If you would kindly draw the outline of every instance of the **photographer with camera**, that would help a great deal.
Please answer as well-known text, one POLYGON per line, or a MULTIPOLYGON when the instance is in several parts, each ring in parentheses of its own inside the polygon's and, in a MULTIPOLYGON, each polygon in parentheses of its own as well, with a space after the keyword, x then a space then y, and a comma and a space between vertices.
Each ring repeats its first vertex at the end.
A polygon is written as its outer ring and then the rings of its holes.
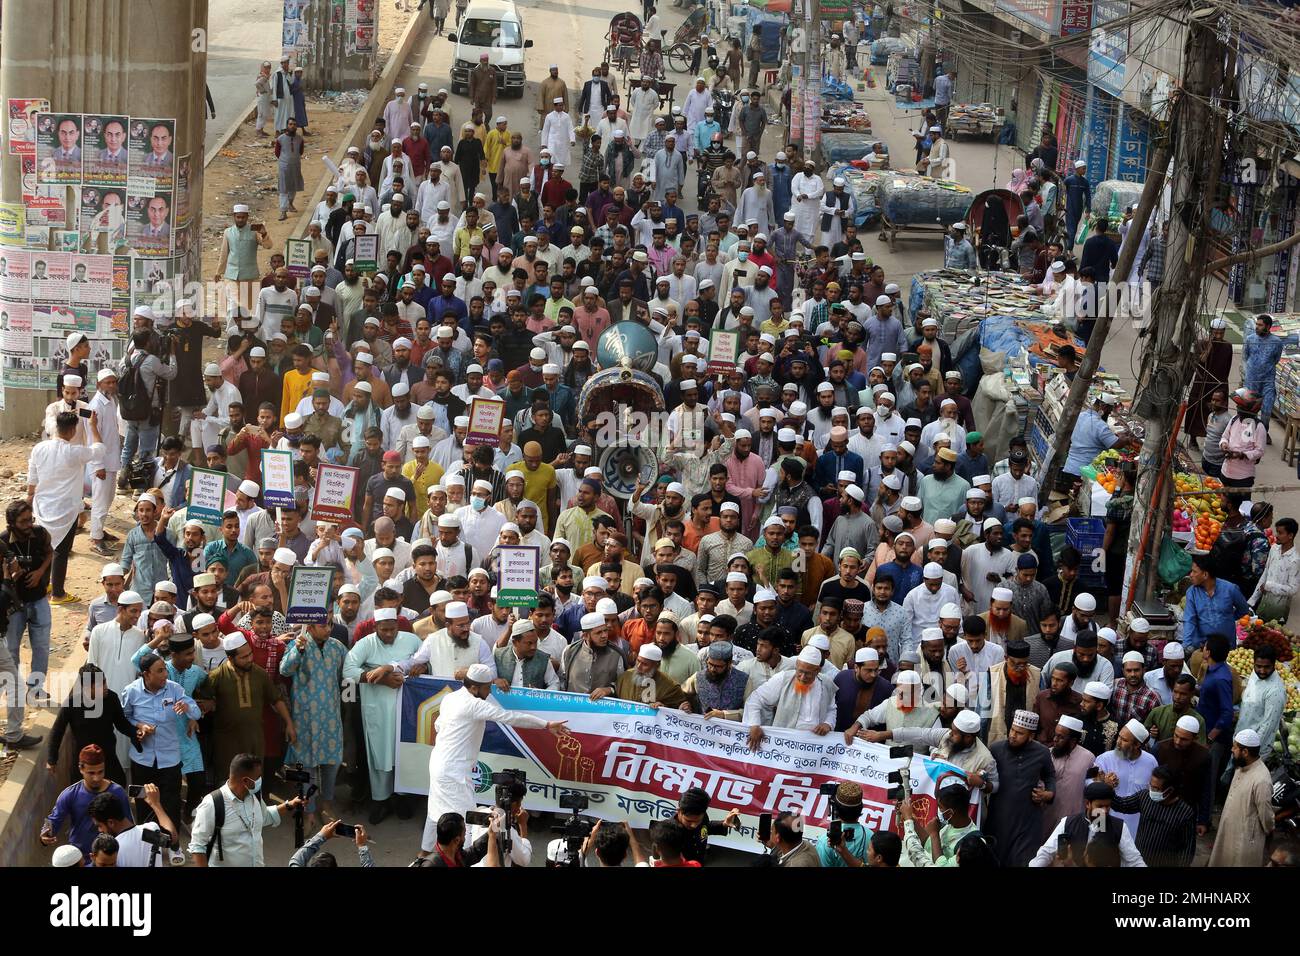
POLYGON ((362 868, 373 868, 374 864, 368 845, 368 837, 362 825, 349 825, 337 820, 332 820, 295 852, 289 864, 290 867, 320 867, 333 868, 339 866, 334 855, 328 851, 320 852, 327 841, 337 836, 352 838, 357 849, 359 863, 362 868))
POLYGON ((128 428, 122 446, 118 474, 118 487, 124 491, 129 487, 148 488, 154 469, 153 460, 158 444, 163 411, 162 383, 176 380, 178 369, 169 349, 164 354, 162 342, 152 329, 153 313, 144 306, 136 309, 133 323, 135 330, 122 365, 118 386, 119 413, 128 428), (133 460, 139 463, 137 468, 132 467, 133 460))
POLYGON ((820 867, 820 863, 817 851, 803 839, 804 819, 800 814, 792 812, 781 812, 773 818, 770 837, 767 843, 771 851, 764 857, 765 865, 783 868, 804 867, 820 867))
POLYGON ((484 664, 477 663, 469 666, 462 688, 447 696, 441 704, 435 727, 436 739, 430 755, 428 809, 420 856, 426 858, 435 851, 435 832, 445 814, 452 812, 462 817, 477 806, 472 778, 488 721, 524 728, 545 729, 558 736, 567 733, 565 721, 546 721, 532 714, 505 710, 492 696, 493 670, 484 664))
POLYGON ((863 809, 863 793, 860 784, 845 781, 834 787, 834 792, 829 802, 831 822, 827 830, 816 842, 816 851, 822 867, 862 867, 867 865, 868 847, 874 832, 859 822, 863 809))
POLYGON ((467 838, 473 845, 486 836, 491 825, 494 811, 502 816, 496 839, 505 852, 503 865, 527 867, 531 865, 532 847, 527 831, 528 813, 522 807, 522 801, 526 793, 526 784, 521 776, 512 771, 492 774, 496 800, 495 807, 485 811, 470 811, 464 815, 468 828, 467 838))
POLYGON ((682 852, 685 859, 703 864, 707 855, 709 835, 724 835, 739 822, 739 810, 732 809, 720 823, 710 823, 707 813, 712 799, 702 787, 692 787, 685 791, 679 801, 679 807, 673 819, 685 829, 686 843, 682 852))
POLYGON ((441 815, 436 823, 434 843, 431 854, 411 865, 442 868, 457 868, 477 866, 500 867, 497 850, 501 823, 500 811, 494 808, 487 832, 471 845, 466 846, 467 827, 465 819, 460 813, 450 812, 441 815))
POLYGON ((188 848, 193 865, 201 867, 261 867, 265 865, 262 832, 264 828, 278 826, 288 811, 296 810, 304 803, 299 796, 270 808, 261 801, 263 760, 256 755, 241 753, 232 760, 227 782, 204 798, 194 816, 188 848))
MULTIPOLYGON (((621 867, 630 851, 634 866, 641 867, 649 865, 644 853, 630 826, 626 821, 616 824, 598 820, 581 847, 581 856, 584 860, 588 852, 594 852, 598 865, 602 867, 621 867)), ((566 840, 560 839, 552 842, 548 851, 548 866, 569 865, 551 855, 567 851, 566 840)))
POLYGON ((107 834, 115 838, 118 845, 117 866, 139 868, 155 866, 161 852, 177 844, 179 829, 167 814, 163 806, 159 789, 155 784, 146 784, 141 787, 131 786, 127 794, 141 800, 153 813, 156 819, 137 825, 131 818, 126 803, 112 792, 99 793, 90 803, 87 811, 100 833, 107 834))

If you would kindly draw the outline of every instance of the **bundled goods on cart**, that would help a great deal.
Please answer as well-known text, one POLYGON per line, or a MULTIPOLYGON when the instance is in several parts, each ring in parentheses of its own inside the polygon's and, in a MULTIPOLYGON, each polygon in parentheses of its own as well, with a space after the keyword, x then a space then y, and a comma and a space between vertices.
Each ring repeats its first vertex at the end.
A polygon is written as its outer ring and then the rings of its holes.
POLYGON ((882 182, 879 190, 882 213, 895 225, 951 225, 964 219, 973 197, 971 189, 963 184, 912 174, 894 173, 882 182))
POLYGON ((853 88, 848 84, 839 82, 830 76, 824 76, 821 93, 822 99, 828 99, 846 101, 853 101, 853 88))
POLYGON ((990 103, 953 103, 950 108, 947 123, 947 135, 990 135, 1001 122, 997 107, 990 103))
POLYGON ((1293 415, 1300 415, 1300 355, 1282 355, 1277 367, 1275 413, 1285 419, 1293 415))
POLYGON ((848 132, 823 133, 820 145, 823 158, 827 164, 846 163, 856 160, 861 160, 872 154, 874 145, 881 141, 872 137, 870 133, 848 132))
MULTIPOLYGON (((1014 320, 1024 319, 1050 333, 1062 334, 1063 330, 1054 330, 1042 309, 1043 300, 1028 294, 1020 276, 1008 273, 980 273, 978 286, 969 272, 962 270, 937 269, 916 274, 913 279, 909 305, 910 315, 926 308, 940 323, 946 338, 958 330, 993 316, 1002 316, 1014 320)), ((1009 343, 1014 349, 1029 348, 1033 343, 1027 342, 1022 346, 1018 343, 1009 343)), ((1071 337, 1062 341, 1074 341, 1071 337)))
POLYGON ((821 129, 823 133, 840 132, 870 133, 872 128, 870 117, 860 103, 835 101, 823 105, 821 129))
MULTIPOLYGON (((842 164, 831 167, 828 174, 832 179, 840 177, 846 179, 846 189, 854 198, 857 208, 855 221, 859 228, 872 228, 878 223, 880 214, 877 193, 879 183, 883 177, 890 174, 884 172, 864 170, 848 164, 842 164)), ((825 139, 823 139, 823 150, 825 147, 825 139)))
POLYGON ((885 65, 891 55, 904 53, 913 49, 905 40, 895 37, 884 37, 874 41, 871 45, 871 65, 885 65))
POLYGON ((1092 189, 1092 218, 1105 217, 1111 222, 1113 232, 1122 218, 1123 213, 1126 208, 1139 202, 1145 184, 1118 180, 1103 180, 1092 189))

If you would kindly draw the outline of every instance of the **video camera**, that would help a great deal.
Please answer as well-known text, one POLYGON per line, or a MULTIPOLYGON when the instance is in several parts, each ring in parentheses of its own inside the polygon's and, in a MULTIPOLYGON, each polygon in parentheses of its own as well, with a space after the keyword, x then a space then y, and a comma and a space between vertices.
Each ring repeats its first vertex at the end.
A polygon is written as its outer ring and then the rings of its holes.
POLYGON ((592 820, 581 816, 581 812, 589 808, 589 798, 584 794, 567 790, 558 800, 560 807, 570 811, 570 815, 562 823, 552 826, 552 832, 559 834, 564 838, 566 846, 565 860, 561 865, 569 867, 578 867, 582 865, 582 845, 592 831, 594 824, 592 820))
POLYGON ((312 777, 310 773, 304 769, 301 763, 284 766, 279 774, 280 779, 296 785, 297 795, 304 802, 294 810, 295 834, 295 848, 300 848, 305 841, 304 814, 306 804, 320 788, 315 784, 311 783, 312 777))
POLYGON ((911 745, 889 747, 889 759, 903 759, 907 761, 903 767, 888 774, 888 783, 896 785, 890 787, 887 794, 889 800, 895 802, 910 798, 910 765, 914 751, 911 745))
POLYGON ((172 840, 171 835, 168 831, 161 829, 154 829, 147 827, 142 827, 140 833, 142 841, 156 847, 160 850, 167 849, 172 845, 172 840))
POLYGON ((301 765, 297 764, 283 769, 281 775, 286 782, 305 784, 310 783, 311 779, 311 775, 308 771, 301 769, 301 765))
POLYGON ((839 784, 835 782, 828 782, 820 785, 818 789, 819 795, 828 797, 828 805, 831 821, 827 829, 827 841, 832 846, 838 846, 842 841, 842 822, 840 818, 839 806, 835 799, 839 784))

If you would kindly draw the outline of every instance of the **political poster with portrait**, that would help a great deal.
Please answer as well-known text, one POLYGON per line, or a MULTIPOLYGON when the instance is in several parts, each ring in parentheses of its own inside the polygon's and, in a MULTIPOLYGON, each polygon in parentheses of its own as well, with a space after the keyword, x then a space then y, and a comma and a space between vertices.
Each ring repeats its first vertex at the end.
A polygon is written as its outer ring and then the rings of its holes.
POLYGON ((174 212, 176 225, 188 224, 191 218, 190 199, 191 199, 190 188, 192 171, 190 154, 186 154, 178 158, 174 204, 174 212))
POLYGON ((127 207, 128 223, 128 243, 140 256, 167 256, 171 254, 172 232, 172 193, 160 191, 149 197, 128 195, 127 207))
POLYGON ((23 156, 29 155, 34 157, 36 148, 36 113, 49 112, 50 104, 46 98, 9 98, 7 102, 8 114, 8 154, 23 156))
POLYGON ((31 252, 6 247, 0 249, 0 298, 7 301, 24 302, 30 301, 30 264, 31 252))
POLYGON ((127 234, 127 192, 124 188, 84 186, 81 190, 79 213, 79 230, 81 237, 81 252, 110 255, 120 253, 128 247, 127 234))
POLYGON ((32 328, 32 307, 27 303, 5 302, 0 304, 0 351, 7 355, 30 356, 32 352, 33 333, 32 328))
POLYGON ((82 181, 83 148, 82 139, 83 114, 47 113, 36 114, 36 154, 38 183, 50 184, 77 185, 82 181))
POLYGON ((84 184, 114 186, 125 186, 127 182, 129 155, 127 144, 128 117, 119 115, 84 114, 82 140, 84 149, 82 180, 84 184))
POLYGON ((73 306, 107 307, 112 306, 113 284, 113 260, 111 256, 79 255, 73 254, 72 260, 69 301, 73 306))
POLYGON ((310 567, 296 564, 292 570, 289 588, 289 599, 285 619, 288 624, 329 624, 333 587, 334 571, 333 567, 310 567))
POLYGON ((174 151, 175 119, 152 119, 131 117, 128 145, 129 157, 129 178, 131 182, 150 180, 154 189, 171 192, 175 184, 175 155, 174 151))
POLYGON ((80 252, 80 233, 74 229, 51 229, 51 248, 56 251, 75 253, 80 252))
POLYGON ((68 214, 65 206, 67 187, 63 185, 42 185, 38 183, 37 168, 37 160, 35 154, 25 154, 19 157, 21 169, 23 206, 26 213, 26 222, 32 225, 68 228, 68 214))
POLYGON ((36 252, 31 255, 31 265, 30 284, 32 301, 36 303, 47 303, 66 304, 69 299, 69 286, 71 258, 69 254, 56 252, 36 252))

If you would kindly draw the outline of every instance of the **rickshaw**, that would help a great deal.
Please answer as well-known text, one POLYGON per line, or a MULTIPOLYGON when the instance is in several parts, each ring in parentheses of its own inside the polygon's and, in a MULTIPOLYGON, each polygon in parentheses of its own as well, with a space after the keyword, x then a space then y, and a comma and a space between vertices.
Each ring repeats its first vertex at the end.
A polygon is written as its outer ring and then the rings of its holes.
POLYGON ((613 17, 606 37, 607 45, 604 59, 625 77, 638 65, 642 50, 642 23, 636 15, 630 12, 624 12, 613 17))
POLYGON ((1007 189, 993 188, 980 193, 972 201, 966 216, 969 229, 968 234, 975 245, 983 268, 994 270, 1001 268, 1001 260, 1004 253, 1009 251, 1013 235, 1012 228, 1024 212, 1023 203, 1016 194, 1007 189))
POLYGON ((704 31, 706 24, 706 9, 702 6, 696 6, 678 28, 668 46, 666 55, 669 63, 674 72, 681 73, 689 72, 694 55, 694 44, 704 31))

